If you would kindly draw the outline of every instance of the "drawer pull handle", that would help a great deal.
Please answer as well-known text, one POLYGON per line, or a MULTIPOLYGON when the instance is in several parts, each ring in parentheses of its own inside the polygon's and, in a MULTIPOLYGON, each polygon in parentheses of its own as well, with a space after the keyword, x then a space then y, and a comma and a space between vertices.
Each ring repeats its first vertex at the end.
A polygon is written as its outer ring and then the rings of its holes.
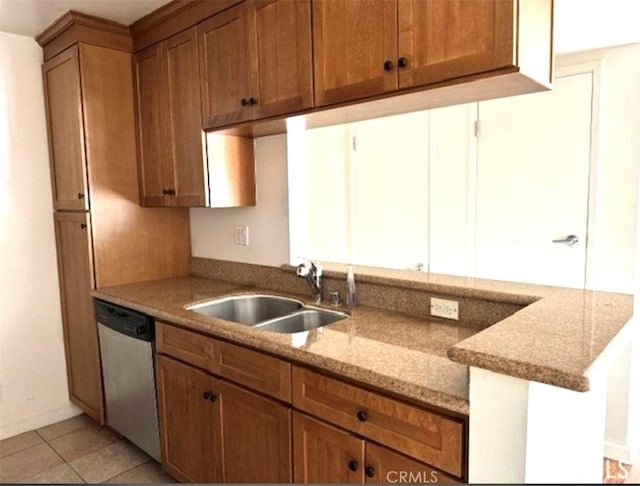
POLYGON ((358 467, 358 462, 354 460, 350 460, 348 464, 349 469, 354 472, 357 471, 358 467))
POLYGON ((375 468, 372 466, 366 466, 365 469, 365 475, 370 478, 373 478, 375 475, 375 468))
POLYGON ((367 420, 368 416, 366 412, 362 410, 359 410, 356 415, 357 419, 361 422, 365 422, 367 420))

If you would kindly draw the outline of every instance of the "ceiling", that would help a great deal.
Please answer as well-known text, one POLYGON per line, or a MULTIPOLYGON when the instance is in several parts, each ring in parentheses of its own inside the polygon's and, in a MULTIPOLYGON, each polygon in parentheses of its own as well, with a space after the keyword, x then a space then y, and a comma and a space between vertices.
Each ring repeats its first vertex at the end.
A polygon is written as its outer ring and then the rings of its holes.
MULTIPOLYGON (((554 45, 556 53, 565 53, 631 43, 640 42, 640 0, 555 0, 554 45)), ((0 31, 35 37, 56 19, 69 10, 73 10, 113 20, 127 25, 169 1, 170 0, 0 0, 0 31)))
POLYGON ((83 13, 105 18, 127 25, 168 2, 170 0, 0 0, 0 31, 33 37, 40 33, 56 19, 69 10, 75 10, 83 13))

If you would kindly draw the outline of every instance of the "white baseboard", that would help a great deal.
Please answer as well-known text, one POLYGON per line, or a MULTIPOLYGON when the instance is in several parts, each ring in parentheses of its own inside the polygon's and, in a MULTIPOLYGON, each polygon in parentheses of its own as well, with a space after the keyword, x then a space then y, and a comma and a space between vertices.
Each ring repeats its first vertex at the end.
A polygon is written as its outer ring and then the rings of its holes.
POLYGON ((611 441, 605 441, 605 457, 616 460, 622 462, 629 463, 633 463, 636 457, 631 457, 631 453, 630 449, 627 445, 621 444, 611 441))
POLYGON ((82 414, 82 410, 70 403, 62 407, 27 417, 21 419, 10 423, 0 425, 0 440, 11 437, 25 432, 43 427, 72 417, 82 414))

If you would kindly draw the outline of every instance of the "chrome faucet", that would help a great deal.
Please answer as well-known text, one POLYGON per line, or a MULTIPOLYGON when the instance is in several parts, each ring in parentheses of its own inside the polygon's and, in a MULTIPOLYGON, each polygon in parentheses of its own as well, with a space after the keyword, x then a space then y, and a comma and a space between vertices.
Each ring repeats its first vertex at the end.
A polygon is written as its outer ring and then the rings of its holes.
POLYGON ((322 274, 322 267, 313 263, 312 261, 307 260, 307 261, 298 265, 296 273, 298 277, 305 278, 311 289, 312 293, 312 297, 315 303, 320 303, 322 299, 322 282, 321 278, 322 274))

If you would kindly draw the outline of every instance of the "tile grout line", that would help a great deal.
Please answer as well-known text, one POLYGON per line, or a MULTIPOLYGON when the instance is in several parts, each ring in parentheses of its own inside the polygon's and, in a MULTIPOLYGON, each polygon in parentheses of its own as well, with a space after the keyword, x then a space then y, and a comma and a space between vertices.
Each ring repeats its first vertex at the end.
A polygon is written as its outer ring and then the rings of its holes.
POLYGON ((104 484, 109 483, 109 481, 123 474, 143 465, 149 463, 153 459, 150 459, 140 464, 133 466, 132 467, 113 476, 101 482, 100 484, 104 484))

